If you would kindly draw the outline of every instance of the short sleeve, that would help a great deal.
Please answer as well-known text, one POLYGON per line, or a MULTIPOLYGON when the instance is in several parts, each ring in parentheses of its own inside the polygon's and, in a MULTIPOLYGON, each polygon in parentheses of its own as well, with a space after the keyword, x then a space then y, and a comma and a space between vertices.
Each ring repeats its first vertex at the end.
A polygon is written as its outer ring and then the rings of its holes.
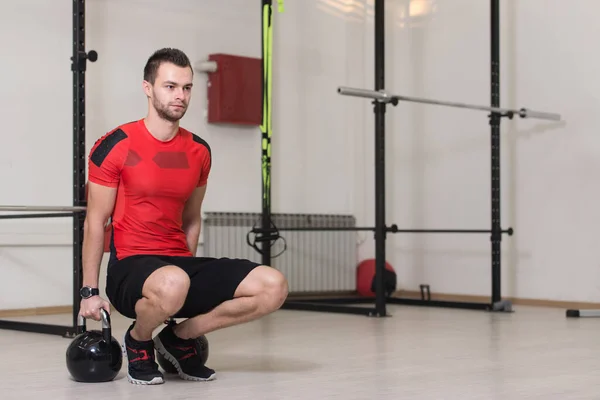
POLYGON ((212 164, 212 156, 209 148, 207 148, 207 150, 204 154, 202 158, 202 163, 200 177, 197 185, 198 187, 205 186, 207 183, 211 168, 212 164))
POLYGON ((118 129, 108 133, 102 137, 95 143, 90 152, 88 166, 89 172, 88 181, 101 185, 116 188, 120 181, 121 171, 127 156, 126 142, 127 136, 124 130, 118 129))
POLYGON ((192 140, 199 146, 200 158, 201 169, 199 179, 197 183, 197 187, 201 187, 206 185, 208 180, 212 165, 212 154, 210 145, 206 141, 195 134, 191 134, 192 140))

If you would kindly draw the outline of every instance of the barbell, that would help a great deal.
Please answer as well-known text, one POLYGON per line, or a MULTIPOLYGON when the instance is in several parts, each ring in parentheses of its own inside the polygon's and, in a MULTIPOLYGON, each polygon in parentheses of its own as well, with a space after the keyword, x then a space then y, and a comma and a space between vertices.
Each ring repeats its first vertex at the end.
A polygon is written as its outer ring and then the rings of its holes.
POLYGON ((526 108, 514 109, 484 106, 458 102, 454 102, 415 97, 393 94, 384 90, 374 90, 346 87, 339 87, 337 91, 342 95, 357 97, 368 98, 384 103, 390 103, 396 106, 399 101, 403 101, 459 108, 486 111, 502 114, 511 117, 516 114, 522 118, 533 118, 547 120, 558 121, 562 120, 560 114, 531 110, 526 108))

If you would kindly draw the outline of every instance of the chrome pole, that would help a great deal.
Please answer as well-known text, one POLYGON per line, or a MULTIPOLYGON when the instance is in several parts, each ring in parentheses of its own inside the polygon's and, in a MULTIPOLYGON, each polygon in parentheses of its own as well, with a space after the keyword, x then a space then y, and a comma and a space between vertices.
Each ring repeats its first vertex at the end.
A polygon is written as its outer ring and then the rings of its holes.
POLYGON ((338 93, 342 95, 366 98, 370 98, 385 103, 392 103, 396 105, 398 101, 403 101, 427 104, 444 106, 467 109, 487 111, 504 114, 517 115, 523 118, 531 118, 556 121, 561 121, 561 114, 547 112, 530 110, 526 108, 516 109, 501 108, 470 104, 466 103, 437 100, 393 94, 383 90, 376 91, 372 90, 346 87, 338 87, 338 93))

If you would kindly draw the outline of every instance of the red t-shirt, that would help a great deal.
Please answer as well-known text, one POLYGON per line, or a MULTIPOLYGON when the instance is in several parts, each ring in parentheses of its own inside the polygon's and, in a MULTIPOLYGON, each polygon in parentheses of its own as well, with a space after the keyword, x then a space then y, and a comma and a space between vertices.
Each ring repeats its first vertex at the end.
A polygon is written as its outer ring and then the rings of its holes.
POLYGON ((111 245, 113 256, 119 259, 138 254, 154 254, 178 256, 192 256, 182 226, 182 213, 187 200, 196 188, 206 185, 211 166, 211 151, 209 145, 198 136, 182 128, 172 140, 165 142, 160 141, 151 135, 143 119, 122 125, 100 138, 94 145, 90 152, 89 163, 89 182, 118 189, 115 207, 112 217, 113 237, 111 245))

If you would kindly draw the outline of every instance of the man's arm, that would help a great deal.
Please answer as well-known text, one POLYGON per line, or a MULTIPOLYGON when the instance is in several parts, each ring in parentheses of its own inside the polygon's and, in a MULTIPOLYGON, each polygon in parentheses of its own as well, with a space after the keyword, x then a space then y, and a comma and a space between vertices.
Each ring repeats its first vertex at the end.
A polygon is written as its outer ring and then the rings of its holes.
POLYGON ((207 186, 205 185, 196 188, 186 203, 184 208, 182 222, 183 220, 183 229, 185 233, 188 247, 194 256, 196 255, 198 245, 198 241, 201 227, 201 210, 206 191, 207 186))
POLYGON ((88 182, 88 191, 86 215, 84 223, 84 235, 82 249, 83 277, 83 286, 98 287, 100 265, 104 251, 104 235, 105 227, 113 211, 116 199, 117 189, 96 184, 92 182, 88 182))

